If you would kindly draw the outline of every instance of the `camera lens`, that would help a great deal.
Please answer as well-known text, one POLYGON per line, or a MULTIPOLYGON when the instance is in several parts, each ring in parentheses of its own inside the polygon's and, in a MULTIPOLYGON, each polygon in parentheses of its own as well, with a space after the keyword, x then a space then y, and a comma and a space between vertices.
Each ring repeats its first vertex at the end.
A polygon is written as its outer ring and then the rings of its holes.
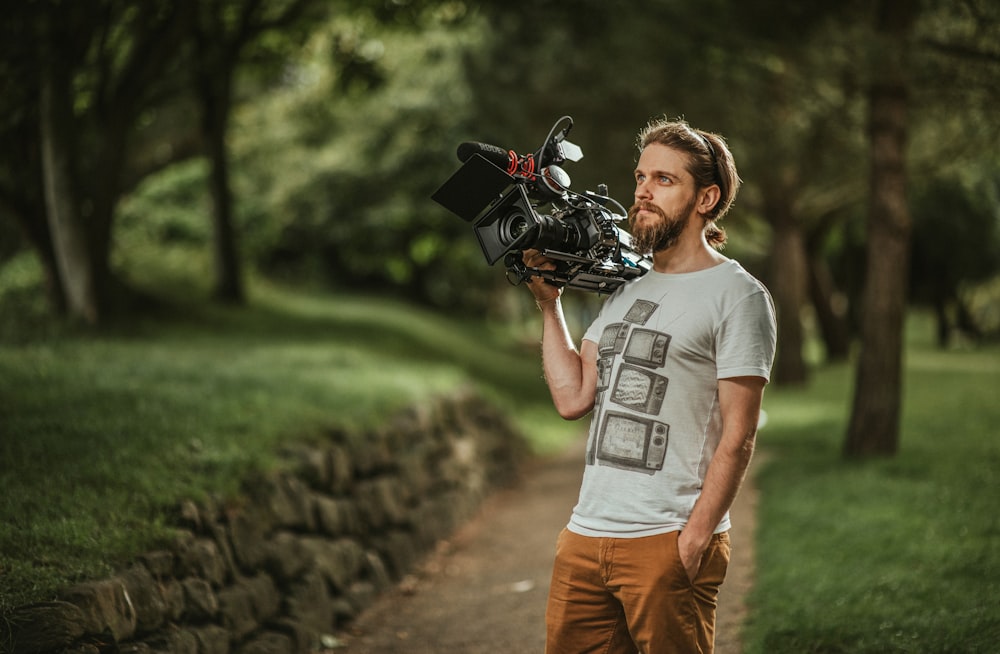
POLYGON ((498 234, 500 242, 506 246, 512 244, 521 236, 532 227, 532 221, 520 211, 513 211, 502 219, 498 227, 498 234))

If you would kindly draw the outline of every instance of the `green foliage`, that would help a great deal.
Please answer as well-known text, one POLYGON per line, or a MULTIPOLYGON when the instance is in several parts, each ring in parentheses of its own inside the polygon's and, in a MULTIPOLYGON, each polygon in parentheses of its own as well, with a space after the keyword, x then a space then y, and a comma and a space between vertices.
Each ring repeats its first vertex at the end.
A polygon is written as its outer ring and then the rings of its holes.
POLYGON ((911 213, 913 220, 913 247, 911 257, 911 299, 937 310, 939 342, 942 346, 948 346, 954 327, 977 337, 998 335, 996 320, 989 315, 989 302, 983 303, 983 298, 989 298, 987 281, 1000 275, 1000 184, 989 168, 973 179, 939 177, 917 184, 911 203, 911 213))
POLYGON ((40 338, 65 331, 65 326, 59 323, 59 317, 54 315, 41 282, 42 272, 39 260, 30 252, 22 251, 0 265, 0 343, 12 343, 34 338, 40 338))
POLYGON ((129 251, 137 244, 129 239, 142 238, 165 247, 182 243, 206 248, 210 243, 211 221, 207 218, 210 208, 206 185, 208 172, 208 162, 200 159, 181 163, 156 176, 149 178, 144 185, 122 203, 119 212, 119 225, 120 233, 117 244, 121 250, 129 251))
POLYGON ((1000 519, 1000 446, 994 436, 1000 410, 994 398, 1000 379, 1000 351, 995 347, 974 352, 944 353, 932 349, 931 321, 923 317, 911 322, 901 454, 894 458, 861 463, 844 461, 839 456, 849 392, 849 369, 843 366, 819 371, 808 391, 770 390, 764 402, 770 419, 758 438, 762 456, 756 476, 762 493, 758 516, 757 579, 751 600, 753 611, 747 631, 747 652, 780 653, 992 652, 1000 632, 1000 619, 989 600, 1000 592, 1000 519))
MULTIPOLYGON (((497 305, 502 272, 484 266, 470 229, 428 199, 430 195, 457 167, 453 148, 464 139, 492 142, 523 152, 534 150, 558 115, 571 114, 578 124, 570 138, 582 145, 587 157, 569 168, 576 189, 587 189, 605 181, 618 201, 629 204, 634 134, 648 118, 662 114, 687 117, 692 123, 727 135, 746 183, 727 225, 733 235, 729 253, 763 274, 771 235, 765 197, 787 198, 796 219, 811 231, 815 255, 828 258, 838 272, 838 286, 854 298, 859 289, 856 233, 867 187, 863 96, 870 10, 863 2, 807 10, 782 0, 735 6, 726 0, 715 0, 706 7, 654 2, 640 12, 597 2, 573 3, 345 3, 334 17, 318 20, 301 50, 302 24, 291 38, 276 32, 253 44, 239 78, 237 107, 230 135, 241 251, 262 271, 285 279, 322 280, 350 288, 387 289, 431 305, 479 310, 497 305)), ((934 63, 919 80, 911 164, 921 171, 945 159, 951 169, 969 169, 997 140, 983 102, 969 103, 970 94, 989 95, 989 67, 979 65, 953 104, 943 100, 939 83, 955 65, 941 47, 932 58, 925 44, 921 61, 934 63), (958 137, 972 127, 973 138, 958 137)), ((950 5, 929 10, 918 27, 920 39, 964 39, 978 45, 989 40, 970 36, 970 14, 950 5)), ((171 219, 175 237, 201 238, 202 200, 184 194, 169 197, 190 217, 171 219)))
POLYGON ((1000 181, 991 177, 972 185, 964 184, 959 180, 938 178, 918 186, 912 205, 914 228, 914 246, 912 260, 914 293, 921 298, 955 298, 962 282, 980 282, 1000 272, 1000 181))
POLYGON ((234 147, 238 163, 238 196, 246 198, 241 208, 250 256, 264 269, 276 274, 319 274, 341 286, 400 288, 411 298, 437 305, 474 310, 485 306, 490 294, 481 292, 492 272, 483 263, 470 229, 432 202, 429 195, 458 167, 453 148, 463 139, 462 126, 467 120, 468 90, 454 80, 461 75, 462 55, 475 42, 475 25, 457 25, 428 18, 419 32, 353 17, 336 21, 313 38, 296 70, 296 85, 244 109, 236 118, 234 147), (345 49, 354 60, 364 59, 366 72, 344 66, 345 49), (482 281, 477 290, 468 285, 482 281))
POLYGON ((983 333, 991 335, 1000 334, 1000 275, 987 282, 963 289, 962 297, 976 325, 983 333))

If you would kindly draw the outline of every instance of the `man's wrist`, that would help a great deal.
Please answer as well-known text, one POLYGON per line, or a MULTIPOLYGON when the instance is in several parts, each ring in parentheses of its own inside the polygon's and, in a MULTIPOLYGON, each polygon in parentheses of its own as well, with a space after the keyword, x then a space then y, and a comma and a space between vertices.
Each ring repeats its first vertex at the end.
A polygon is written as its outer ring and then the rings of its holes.
POLYGON ((557 295, 552 297, 543 299, 535 298, 535 303, 538 309, 544 311, 545 307, 550 306, 555 306, 558 302, 561 296, 557 295))

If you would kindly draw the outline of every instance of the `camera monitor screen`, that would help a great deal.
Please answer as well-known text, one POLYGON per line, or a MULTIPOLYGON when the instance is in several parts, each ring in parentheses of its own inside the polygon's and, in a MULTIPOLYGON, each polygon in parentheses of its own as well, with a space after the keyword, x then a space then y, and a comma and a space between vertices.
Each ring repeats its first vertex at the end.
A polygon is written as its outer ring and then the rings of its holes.
POLYGON ((472 222, 487 206, 498 198, 505 189, 516 181, 513 177, 477 153, 471 157, 432 195, 432 199, 467 222, 472 222))

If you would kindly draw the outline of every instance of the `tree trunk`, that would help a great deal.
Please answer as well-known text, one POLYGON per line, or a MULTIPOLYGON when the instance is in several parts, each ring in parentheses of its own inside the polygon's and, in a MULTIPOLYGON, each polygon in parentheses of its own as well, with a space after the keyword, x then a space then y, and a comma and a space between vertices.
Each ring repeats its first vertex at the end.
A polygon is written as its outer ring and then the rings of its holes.
POLYGON ((240 258, 237 243, 236 231, 233 224, 233 207, 229 176, 228 157, 225 141, 230 109, 230 73, 224 72, 215 75, 205 72, 202 77, 201 90, 203 137, 207 145, 211 168, 209 185, 213 206, 213 257, 215 273, 215 283, 214 296, 220 300, 233 303, 243 303, 245 299, 240 258))
MULTIPOLYGON (((837 292, 828 265, 818 253, 809 253, 808 258, 809 280, 809 295, 815 314, 821 338, 824 344, 828 361, 845 361, 850 353, 851 335, 845 309, 838 307, 837 292)), ((841 304, 847 304, 845 299, 841 304)))
POLYGON ((866 280, 861 327, 862 345, 857 367, 853 406, 844 448, 847 457, 890 456, 898 451, 902 392, 902 337, 906 307, 911 221, 907 204, 905 159, 908 122, 908 100, 906 74, 906 52, 907 40, 914 16, 908 0, 884 0, 878 5, 877 46, 873 62, 873 81, 869 95, 869 123, 871 151, 871 193, 868 223, 866 280))
POLYGON ((778 349, 774 366, 773 381, 780 385, 792 385, 803 384, 808 381, 808 370, 803 357, 804 332, 800 313, 805 303, 808 273, 806 261, 804 236, 800 225, 792 216, 792 210, 785 193, 776 189, 765 193, 774 197, 765 198, 765 210, 773 229, 772 264, 768 283, 776 305, 778 349))
POLYGON ((71 72, 59 62, 49 60, 42 64, 40 87, 40 138, 46 210, 58 272, 65 297, 68 317, 94 325, 100 321, 101 314, 91 249, 83 217, 80 212, 79 191, 74 166, 76 160, 74 126, 72 107, 71 72))

